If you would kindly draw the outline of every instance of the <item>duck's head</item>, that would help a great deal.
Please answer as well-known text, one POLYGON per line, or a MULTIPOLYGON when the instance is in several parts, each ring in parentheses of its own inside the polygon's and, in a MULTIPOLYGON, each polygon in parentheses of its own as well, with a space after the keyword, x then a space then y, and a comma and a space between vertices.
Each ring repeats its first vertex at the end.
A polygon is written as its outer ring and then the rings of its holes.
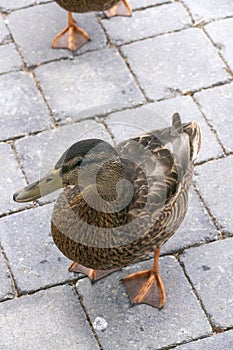
POLYGON ((59 189, 68 185, 80 185, 80 177, 81 179, 81 188, 95 182, 97 173, 98 174, 99 183, 104 176, 106 179, 106 174, 110 172, 109 177, 114 176, 114 174, 119 174, 119 156, 113 147, 108 143, 99 139, 86 139, 78 142, 74 144, 64 152, 64 153, 53 168, 44 176, 40 179, 20 190, 16 192, 13 196, 14 201, 19 202, 26 202, 33 201, 59 189), (107 166, 109 162, 111 165, 107 166))

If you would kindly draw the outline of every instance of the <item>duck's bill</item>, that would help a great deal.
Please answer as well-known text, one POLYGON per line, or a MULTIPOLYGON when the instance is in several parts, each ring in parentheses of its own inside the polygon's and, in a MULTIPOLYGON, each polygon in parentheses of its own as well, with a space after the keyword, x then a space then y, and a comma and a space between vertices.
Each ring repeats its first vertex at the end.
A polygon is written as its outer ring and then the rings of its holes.
POLYGON ((60 169, 52 169, 51 171, 39 180, 29 185, 15 193, 13 196, 14 201, 19 202, 26 202, 33 201, 42 197, 57 190, 62 187, 62 179, 60 173, 60 169))

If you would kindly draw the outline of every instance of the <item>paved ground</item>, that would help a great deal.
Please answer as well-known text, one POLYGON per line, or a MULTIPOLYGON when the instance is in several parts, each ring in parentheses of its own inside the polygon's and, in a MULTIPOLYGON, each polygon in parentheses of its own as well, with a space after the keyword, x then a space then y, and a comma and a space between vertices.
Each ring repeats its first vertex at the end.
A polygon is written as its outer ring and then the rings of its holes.
POLYGON ((182 0, 178 1, 148 0, 130 0, 134 11, 132 18, 115 18, 107 21, 102 14, 77 15, 78 23, 89 32, 92 41, 74 55, 65 50, 52 50, 50 44, 53 37, 66 23, 66 13, 53 2, 44 0, 0 0, 0 166, 1 170, 0 225, 0 350, 7 350, 72 350, 119 350, 148 350, 176 348, 180 350, 233 350, 233 217, 232 213, 233 125, 233 2, 228 0, 182 0), (184 121, 195 120, 202 126, 203 144, 195 170, 194 186, 191 192, 189 210, 181 229, 164 247, 160 261, 162 273, 167 289, 167 305, 160 311, 144 304, 131 308, 120 278, 131 272, 151 265, 151 259, 129 267, 102 280, 92 286, 88 280, 67 272, 69 261, 61 255, 52 242, 49 228, 54 196, 48 196, 35 205, 14 203, 11 198, 17 189, 36 179, 56 161, 64 149, 78 139, 93 136, 114 142, 136 133, 170 123, 172 114, 178 111, 184 121))

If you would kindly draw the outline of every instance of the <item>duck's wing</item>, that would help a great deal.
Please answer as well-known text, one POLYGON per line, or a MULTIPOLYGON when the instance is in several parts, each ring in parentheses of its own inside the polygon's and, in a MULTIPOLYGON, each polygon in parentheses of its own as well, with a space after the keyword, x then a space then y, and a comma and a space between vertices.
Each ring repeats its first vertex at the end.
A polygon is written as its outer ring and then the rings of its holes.
POLYGON ((140 211, 142 216, 146 214, 150 215, 161 208, 173 198, 178 192, 185 174, 189 166, 190 158, 190 153, 189 136, 183 129, 179 115, 175 114, 173 118, 172 126, 164 129, 152 131, 120 143, 116 148, 121 157, 125 160, 125 168, 130 163, 130 171, 128 171, 128 180, 132 182, 134 189, 134 196, 130 206, 130 212, 138 216, 140 211), (144 204, 144 210, 141 209, 144 204))

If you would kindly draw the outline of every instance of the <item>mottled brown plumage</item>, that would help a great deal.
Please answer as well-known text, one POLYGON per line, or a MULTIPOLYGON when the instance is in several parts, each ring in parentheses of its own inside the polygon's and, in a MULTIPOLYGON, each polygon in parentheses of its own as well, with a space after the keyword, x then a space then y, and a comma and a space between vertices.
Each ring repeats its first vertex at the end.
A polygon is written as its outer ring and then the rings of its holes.
MULTIPOLYGON (((75 144, 65 152, 51 173, 40 181, 40 186, 45 186, 53 173, 58 173, 62 180, 59 187, 65 187, 55 203, 51 223, 52 235, 55 243, 64 254, 78 264, 72 265, 72 270, 86 273, 95 280, 109 272, 102 272, 98 278, 98 270, 109 270, 123 267, 142 259, 155 250, 155 261, 152 270, 137 273, 125 278, 124 282, 132 303, 144 302, 161 308, 165 301, 165 290, 158 269, 158 259, 160 247, 173 235, 180 225, 186 213, 188 202, 188 191, 191 184, 194 162, 200 147, 200 130, 197 122, 181 124, 179 114, 174 114, 172 127, 150 132, 138 137, 124 141, 114 148, 107 143, 97 139, 85 140, 75 144)), ((38 182, 14 196, 16 201, 27 201, 38 196, 38 182)))
POLYGON ((63 8, 68 11, 75 12, 84 13, 93 11, 102 11, 107 10, 119 2, 119 0, 55 0, 59 6, 60 5, 63 8))

